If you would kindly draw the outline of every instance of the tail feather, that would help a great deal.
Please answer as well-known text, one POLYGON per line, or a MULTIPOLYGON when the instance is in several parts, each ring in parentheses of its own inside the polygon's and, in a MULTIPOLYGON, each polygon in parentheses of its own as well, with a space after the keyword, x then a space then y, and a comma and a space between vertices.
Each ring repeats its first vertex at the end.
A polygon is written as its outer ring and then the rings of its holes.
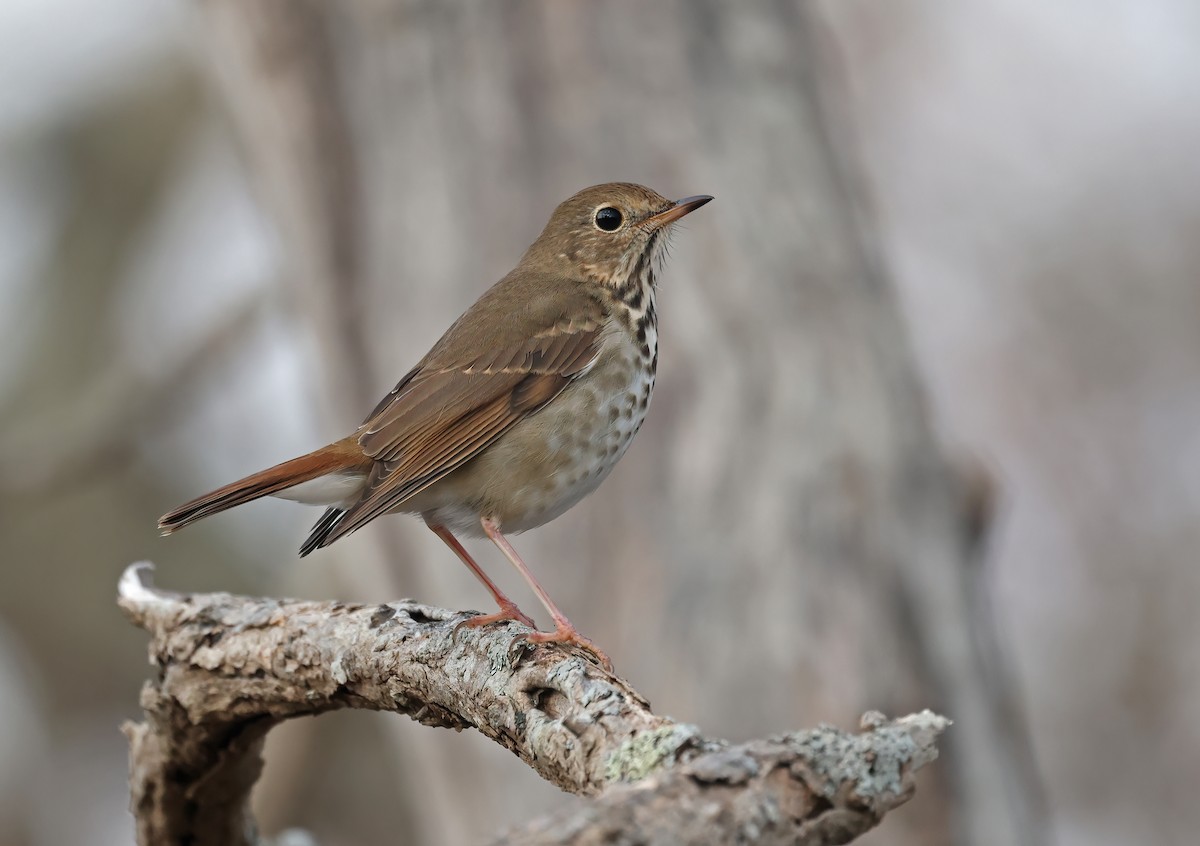
POLYGON ((201 519, 245 503, 330 474, 365 468, 371 460, 363 455, 356 442, 348 440, 337 442, 308 454, 282 463, 221 487, 182 505, 161 517, 157 524, 163 535, 167 535, 201 519))
POLYGON ((300 557, 306 556, 321 546, 323 542, 336 527, 346 511, 335 506, 327 509, 315 525, 300 549, 300 557))

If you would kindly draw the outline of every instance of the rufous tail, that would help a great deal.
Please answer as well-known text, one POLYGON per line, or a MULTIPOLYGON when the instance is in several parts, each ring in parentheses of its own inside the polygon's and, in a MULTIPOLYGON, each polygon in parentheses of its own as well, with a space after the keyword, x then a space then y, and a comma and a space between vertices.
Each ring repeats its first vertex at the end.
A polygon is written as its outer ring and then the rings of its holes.
POLYGON ((372 460, 363 455, 355 437, 333 443, 313 452, 282 463, 221 487, 182 505, 161 517, 157 524, 164 536, 201 519, 256 499, 273 494, 291 487, 332 473, 350 471, 369 466, 372 460))

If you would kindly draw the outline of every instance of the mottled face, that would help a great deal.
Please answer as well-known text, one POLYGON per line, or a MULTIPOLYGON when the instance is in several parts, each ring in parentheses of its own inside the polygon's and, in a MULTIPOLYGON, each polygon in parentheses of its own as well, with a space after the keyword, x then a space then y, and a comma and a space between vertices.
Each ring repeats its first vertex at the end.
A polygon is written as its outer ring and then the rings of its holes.
POLYGON ((693 197, 674 202, 645 187, 629 183, 609 183, 584 189, 559 205, 541 235, 527 253, 527 257, 560 265, 593 281, 619 289, 636 282, 644 269, 647 274, 665 248, 667 232, 675 221, 709 201, 711 197, 693 197))

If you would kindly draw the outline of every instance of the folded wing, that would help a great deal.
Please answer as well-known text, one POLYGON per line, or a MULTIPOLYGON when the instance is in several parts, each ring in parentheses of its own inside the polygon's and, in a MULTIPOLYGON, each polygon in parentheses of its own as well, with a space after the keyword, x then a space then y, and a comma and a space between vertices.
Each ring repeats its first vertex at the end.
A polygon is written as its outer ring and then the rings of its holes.
POLYGON ((365 454, 374 460, 363 496, 349 508, 327 510, 300 551, 302 555, 323 547, 403 503, 473 458, 518 421, 540 409, 594 362, 599 351, 601 324, 599 312, 584 312, 588 317, 556 320, 513 341, 490 349, 470 349, 471 345, 440 342, 419 366, 404 377, 361 426, 357 437, 365 454))

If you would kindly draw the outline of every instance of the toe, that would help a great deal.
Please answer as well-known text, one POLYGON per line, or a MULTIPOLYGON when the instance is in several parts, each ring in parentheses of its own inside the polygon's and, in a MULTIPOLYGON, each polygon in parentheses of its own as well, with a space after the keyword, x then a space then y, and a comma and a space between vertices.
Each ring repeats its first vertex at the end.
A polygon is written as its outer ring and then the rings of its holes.
POLYGON ((561 643, 576 646, 591 654, 599 665, 609 673, 614 672, 613 664, 607 655, 590 640, 573 628, 560 628, 553 632, 533 632, 525 636, 528 641, 534 643, 561 643))
POLYGON ((456 627, 478 628, 500 622, 510 621, 522 624, 536 631, 537 627, 535 621, 514 605, 507 608, 502 608, 498 611, 490 614, 479 614, 467 618, 459 622, 456 627))

